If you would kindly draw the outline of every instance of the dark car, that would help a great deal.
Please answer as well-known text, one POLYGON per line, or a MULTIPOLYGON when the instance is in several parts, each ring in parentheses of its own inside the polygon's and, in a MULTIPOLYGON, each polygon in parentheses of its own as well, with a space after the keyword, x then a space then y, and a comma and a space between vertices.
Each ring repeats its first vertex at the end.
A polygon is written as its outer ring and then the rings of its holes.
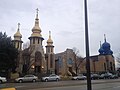
POLYGON ((104 73, 106 74, 101 74, 100 77, 100 79, 110 79, 111 76, 112 78, 112 73, 104 73))
POLYGON ((91 74, 91 78, 92 80, 99 79, 100 79, 100 75, 98 74, 91 74))
POLYGON ((117 79, 118 77, 118 75, 114 74, 116 75, 112 75, 111 74, 110 79, 117 79))

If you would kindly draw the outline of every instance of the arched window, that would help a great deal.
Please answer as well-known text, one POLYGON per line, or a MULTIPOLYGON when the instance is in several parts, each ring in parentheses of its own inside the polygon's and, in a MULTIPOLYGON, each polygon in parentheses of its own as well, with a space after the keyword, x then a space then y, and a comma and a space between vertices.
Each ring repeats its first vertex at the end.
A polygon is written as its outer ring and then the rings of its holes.
POLYGON ((38 45, 39 43, 39 37, 38 39, 38 45))
POLYGON ((106 63, 104 63, 104 69, 106 72, 106 63))
POLYGON ((35 44, 35 38, 33 38, 33 44, 35 44))
POLYGON ((61 57, 58 58, 59 68, 61 68, 63 64, 62 59, 61 57))
POLYGON ((72 65, 73 65, 73 61, 70 57, 67 61, 67 64, 72 65))

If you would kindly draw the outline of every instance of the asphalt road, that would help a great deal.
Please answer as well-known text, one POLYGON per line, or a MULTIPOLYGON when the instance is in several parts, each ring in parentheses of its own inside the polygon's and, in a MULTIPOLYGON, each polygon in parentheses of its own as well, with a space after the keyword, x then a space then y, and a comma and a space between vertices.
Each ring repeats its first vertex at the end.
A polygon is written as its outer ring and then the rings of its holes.
MULTIPOLYGON (((8 88, 12 87, 17 89, 15 90, 87 90, 86 85, 87 87, 86 82, 87 84, 86 80, 81 80, 75 81, 69 80, 71 81, 67 81, 51 82, 44 82, 28 83, 8 83, 0 84, 0 88, 7 88, 8 86, 8 88)), ((109 80, 92 80, 92 87, 93 89, 91 90, 120 90, 120 79, 111 79, 109 80)))
MULTIPOLYGON (((92 90, 120 90, 120 83, 118 82, 114 83, 108 83, 104 84, 106 83, 100 84, 96 84, 92 85, 92 90)), ((58 87, 44 88, 40 89, 42 88, 36 89, 29 89, 32 90, 87 90, 87 89, 86 85, 79 85, 75 86, 68 86, 58 87)))

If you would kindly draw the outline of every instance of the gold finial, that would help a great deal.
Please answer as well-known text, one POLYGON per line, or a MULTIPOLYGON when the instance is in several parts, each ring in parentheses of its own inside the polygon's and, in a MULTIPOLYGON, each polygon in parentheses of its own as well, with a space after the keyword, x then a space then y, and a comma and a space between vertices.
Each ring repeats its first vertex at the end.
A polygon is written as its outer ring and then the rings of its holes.
POLYGON ((49 31, 49 37, 51 37, 51 31, 49 31))
POLYGON ((53 42, 51 38, 51 31, 49 31, 49 39, 47 41, 48 44, 52 44, 53 42))
POLYGON ((104 34, 104 39, 106 43, 106 34, 104 34))
POLYGON ((36 19, 38 19, 38 13, 39 9, 37 7, 36 11, 37 15, 36 13, 36 19))
POLYGON ((20 23, 18 23, 18 32, 20 28, 20 23))

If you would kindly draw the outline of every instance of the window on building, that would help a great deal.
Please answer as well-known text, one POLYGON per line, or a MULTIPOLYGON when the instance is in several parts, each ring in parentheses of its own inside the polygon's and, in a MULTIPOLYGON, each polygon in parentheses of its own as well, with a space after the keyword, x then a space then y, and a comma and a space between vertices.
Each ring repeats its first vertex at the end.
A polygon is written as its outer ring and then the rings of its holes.
POLYGON ((39 37, 38 39, 38 45, 39 43, 39 37))
POLYGON ((17 42, 17 48, 19 48, 19 42, 17 42))
POLYGON ((58 58, 59 62, 58 60, 59 65, 58 63, 60 69, 61 67, 62 69, 63 61, 62 63, 62 58, 60 57, 58 58))
POLYGON ((104 63, 104 69, 106 72, 106 63, 104 63))
POLYGON ((48 47, 47 51, 48 49, 48 53, 50 53, 50 48, 48 47))
POLYGON ((54 55, 50 54, 50 68, 53 68, 53 56, 54 55))
POLYGON ((33 44, 35 44, 35 38, 33 38, 33 44))
POLYGON ((113 69, 112 62, 110 62, 110 69, 112 72, 113 69))
POLYGON ((68 64, 71 65, 73 64, 73 61, 70 57, 67 61, 68 64))
POLYGON ((51 48, 51 52, 53 52, 53 48, 51 48))

